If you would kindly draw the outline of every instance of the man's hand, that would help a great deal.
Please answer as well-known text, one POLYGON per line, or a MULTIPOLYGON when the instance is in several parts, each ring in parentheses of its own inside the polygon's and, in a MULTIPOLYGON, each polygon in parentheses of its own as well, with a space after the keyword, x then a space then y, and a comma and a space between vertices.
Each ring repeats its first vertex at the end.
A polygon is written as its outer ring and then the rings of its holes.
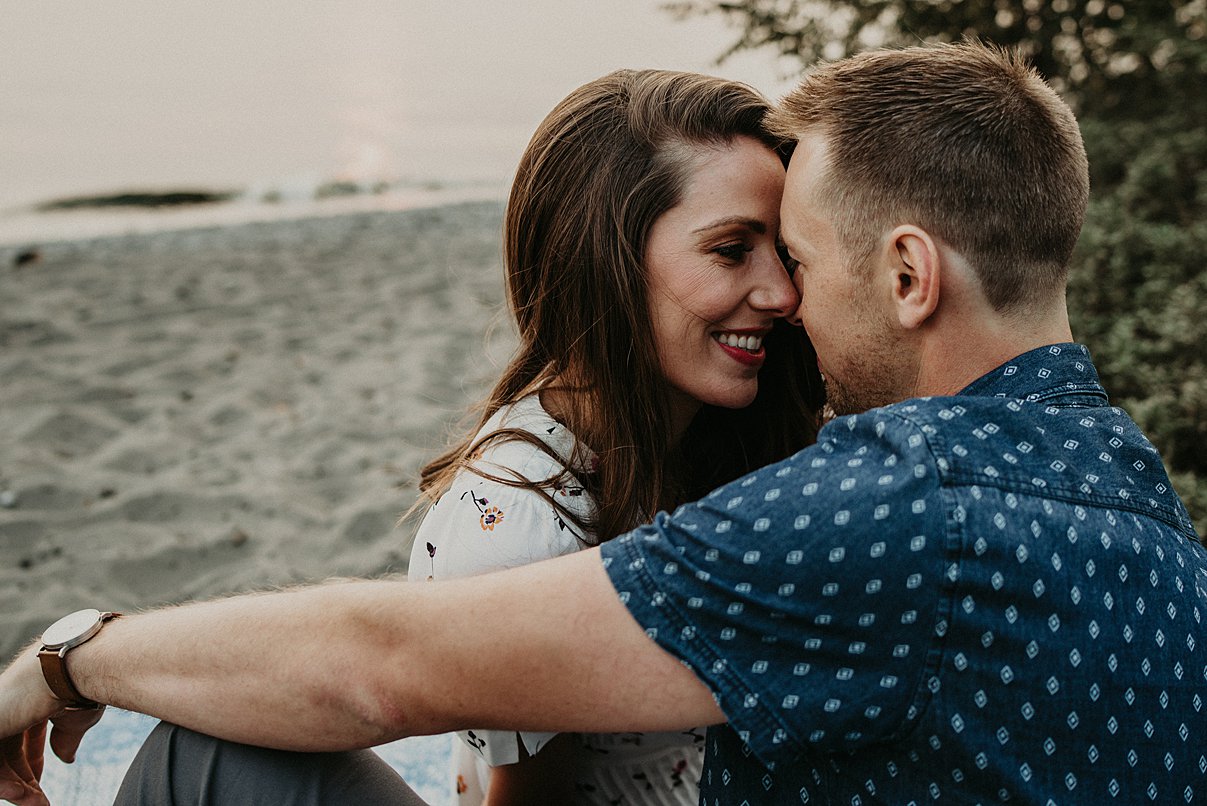
POLYGON ((20 734, 0 740, 0 797, 18 806, 49 806, 49 802, 40 786, 43 756, 43 748, 47 722, 41 722, 20 734))
POLYGON ((64 710, 61 701, 53 697, 45 683, 37 657, 37 646, 32 646, 20 654, 0 677, 0 790, 0 798, 21 806, 48 806, 49 802, 40 787, 48 723, 53 725, 50 731, 50 745, 56 756, 68 763, 72 762, 84 733, 99 721, 104 709, 64 710))

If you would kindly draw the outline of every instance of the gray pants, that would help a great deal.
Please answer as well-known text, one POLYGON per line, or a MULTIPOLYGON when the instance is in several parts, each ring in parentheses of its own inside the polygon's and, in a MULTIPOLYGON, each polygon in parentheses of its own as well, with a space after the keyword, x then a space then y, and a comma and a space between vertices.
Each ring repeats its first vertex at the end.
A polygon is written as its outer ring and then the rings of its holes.
POLYGON ((290 806, 320 806, 324 804, 381 804, 385 806, 423 806, 423 801, 382 758, 368 750, 324 753, 302 753, 267 749, 223 741, 170 724, 160 723, 151 733, 133 761, 115 800, 115 806, 228 806, 232 804, 278 804, 290 806))

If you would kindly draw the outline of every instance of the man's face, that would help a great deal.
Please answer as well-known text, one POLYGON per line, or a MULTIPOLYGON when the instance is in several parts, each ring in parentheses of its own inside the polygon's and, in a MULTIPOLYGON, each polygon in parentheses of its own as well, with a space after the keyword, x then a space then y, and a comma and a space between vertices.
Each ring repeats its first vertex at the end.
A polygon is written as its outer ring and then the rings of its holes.
POLYGON ((839 415, 855 413, 903 399, 904 356, 898 353, 899 334, 891 316, 889 289, 878 281, 874 255, 870 266, 849 267, 850 256, 839 241, 832 215, 820 201, 826 180, 827 142, 821 134, 812 134, 801 139, 791 159, 780 209, 781 235, 791 257, 799 262, 794 278, 801 296, 798 314, 815 348, 824 378, 828 405, 839 415))

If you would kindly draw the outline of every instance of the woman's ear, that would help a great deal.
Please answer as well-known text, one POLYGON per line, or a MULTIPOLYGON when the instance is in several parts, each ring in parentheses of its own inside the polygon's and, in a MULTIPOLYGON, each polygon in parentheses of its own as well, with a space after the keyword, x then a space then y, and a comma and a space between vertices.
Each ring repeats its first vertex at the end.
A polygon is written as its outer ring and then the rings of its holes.
POLYGON ((893 288, 893 302, 899 323, 906 329, 916 329, 925 323, 937 310, 940 294, 941 254, 936 242, 924 229, 911 225, 900 225, 890 233, 886 246, 888 263, 894 271, 893 288))

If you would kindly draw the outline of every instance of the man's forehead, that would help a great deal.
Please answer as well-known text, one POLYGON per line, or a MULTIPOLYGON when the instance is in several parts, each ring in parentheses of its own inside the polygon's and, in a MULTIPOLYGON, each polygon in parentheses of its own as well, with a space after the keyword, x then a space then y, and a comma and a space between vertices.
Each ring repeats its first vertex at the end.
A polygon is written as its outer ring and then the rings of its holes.
POLYGON ((793 153, 788 167, 780 209, 782 238, 792 246, 803 240, 807 230, 813 229, 825 217, 820 205, 820 185, 827 162, 827 150, 825 138, 819 134, 802 137, 793 153))
POLYGON ((829 148, 827 139, 821 133, 811 133, 803 136, 798 140, 787 169, 787 180, 796 193, 815 193, 828 165, 829 148))

